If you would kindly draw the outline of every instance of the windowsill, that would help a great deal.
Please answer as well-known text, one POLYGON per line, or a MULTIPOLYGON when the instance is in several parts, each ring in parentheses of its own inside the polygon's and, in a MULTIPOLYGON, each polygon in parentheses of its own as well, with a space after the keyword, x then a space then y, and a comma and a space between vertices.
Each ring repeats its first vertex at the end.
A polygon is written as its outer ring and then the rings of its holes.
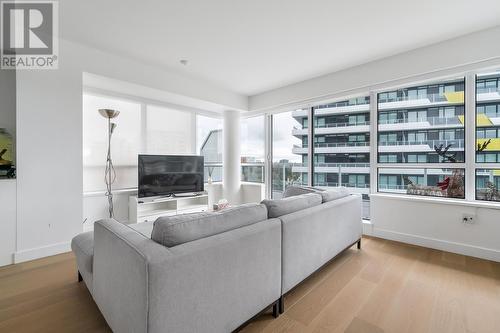
POLYGON ((429 203, 440 204, 455 205, 473 207, 495 209, 500 209, 500 202, 492 202, 472 201, 468 201, 457 199, 442 198, 432 197, 416 196, 412 195, 404 195, 381 193, 376 193, 374 194, 370 194, 370 197, 381 198, 385 198, 397 200, 413 201, 417 201, 429 203))

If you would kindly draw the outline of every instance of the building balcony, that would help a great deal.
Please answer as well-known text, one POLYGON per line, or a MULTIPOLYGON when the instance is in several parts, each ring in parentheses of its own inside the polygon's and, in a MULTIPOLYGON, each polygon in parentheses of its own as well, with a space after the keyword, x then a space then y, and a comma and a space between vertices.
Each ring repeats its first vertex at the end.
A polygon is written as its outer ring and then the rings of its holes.
POLYGON ((315 143, 315 153, 320 154, 346 153, 367 153, 370 151, 369 142, 346 142, 342 143, 315 143))
POLYGON ((370 108, 370 104, 358 104, 360 105, 341 106, 333 107, 317 108, 314 110, 314 114, 318 116, 321 115, 343 114, 356 113, 365 112, 369 112, 370 108))
POLYGON ((477 90, 477 102, 483 102, 500 101, 500 88, 481 88, 477 90))
POLYGON ((369 194, 370 190, 370 185, 368 184, 362 184, 344 183, 338 184, 340 183, 330 182, 320 182, 322 183, 315 184, 315 187, 323 188, 328 189, 326 188, 337 187, 342 186, 348 188, 350 193, 367 194, 369 194))
MULTIPOLYGON (((338 123, 324 124, 316 126, 314 130, 315 135, 319 135, 349 133, 358 133, 369 132, 369 126, 370 122, 361 122, 357 123, 338 123)), ((294 127, 292 131, 292 135, 299 137, 303 136, 308 135, 308 128, 300 128, 294 127)))
POLYGON ((413 141, 405 141, 383 142, 379 142, 378 151, 382 153, 391 152, 435 152, 434 146, 440 146, 441 144, 445 147, 451 144, 452 145, 449 151, 463 151, 465 143, 463 139, 458 140, 435 140, 413 141))
POLYGON ((464 104, 464 92, 448 92, 450 93, 438 94, 429 94, 425 96, 421 97, 411 96, 405 96, 394 98, 383 99, 378 101, 378 109, 381 110, 400 109, 415 108, 436 106, 443 105, 457 105, 464 104))
MULTIPOLYGON (((369 104, 361 104, 357 105, 344 106, 328 107, 319 107, 314 109, 314 114, 318 116, 321 115, 344 114, 355 113, 365 112, 369 112, 370 106, 369 104)), ((308 116, 308 110, 301 109, 299 110, 292 111, 292 117, 297 118, 295 119, 300 119, 304 118, 308 116)))
MULTIPOLYGON (((316 163, 314 166, 314 172, 321 173, 345 173, 366 174, 370 174, 369 163, 316 163)), ((308 168, 306 164, 301 165, 297 165, 292 168, 292 172, 307 172, 308 168)))
POLYGON ((449 117, 445 118, 437 117, 432 117, 424 119, 411 120, 407 119, 400 119, 394 120, 380 121, 378 127, 380 131, 391 131, 414 130, 428 129, 443 128, 458 128, 463 127, 463 116, 457 116, 453 117, 449 117))
POLYGON ((308 110, 306 109, 297 109, 299 110, 292 111, 292 117, 297 118, 304 118, 308 116, 308 110))

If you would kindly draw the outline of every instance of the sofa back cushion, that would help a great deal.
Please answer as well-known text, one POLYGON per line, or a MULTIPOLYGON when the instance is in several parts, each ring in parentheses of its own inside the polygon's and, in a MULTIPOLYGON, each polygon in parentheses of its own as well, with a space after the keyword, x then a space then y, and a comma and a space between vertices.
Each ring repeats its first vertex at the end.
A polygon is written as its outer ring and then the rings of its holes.
POLYGON ((268 218, 275 218, 280 216, 289 214, 300 210, 319 205, 322 203, 322 198, 320 194, 314 193, 306 193, 281 199, 271 200, 263 200, 261 203, 267 207, 268 213, 268 218))
POLYGON ((348 196, 349 192, 347 188, 343 187, 338 187, 326 189, 304 186, 294 186, 296 185, 287 187, 283 195, 284 198, 309 193, 316 193, 321 195, 323 203, 342 198, 348 196))
POLYGON ((151 235, 152 240, 167 247, 171 247, 231 230, 259 222, 267 219, 267 210, 265 205, 259 204, 245 204, 228 208, 218 212, 206 212, 160 217, 154 223, 151 235))

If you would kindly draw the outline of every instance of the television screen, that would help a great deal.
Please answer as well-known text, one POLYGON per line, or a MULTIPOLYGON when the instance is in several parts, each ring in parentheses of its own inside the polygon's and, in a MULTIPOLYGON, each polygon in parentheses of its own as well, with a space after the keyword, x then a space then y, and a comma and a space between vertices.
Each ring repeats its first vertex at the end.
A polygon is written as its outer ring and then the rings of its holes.
POLYGON ((144 197, 168 195, 179 193, 196 192, 200 192, 204 191, 204 160, 203 156, 174 155, 139 155, 138 166, 139 175, 138 184, 138 197, 144 197))

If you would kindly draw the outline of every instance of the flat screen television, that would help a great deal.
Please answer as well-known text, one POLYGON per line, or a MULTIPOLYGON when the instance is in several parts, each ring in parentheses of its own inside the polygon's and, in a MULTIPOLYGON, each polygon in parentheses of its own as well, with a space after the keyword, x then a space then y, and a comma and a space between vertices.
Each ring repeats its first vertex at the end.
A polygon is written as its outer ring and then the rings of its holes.
POLYGON ((204 191, 204 160, 203 156, 178 155, 139 155, 138 160, 138 196, 142 197, 163 196, 181 193, 196 192, 200 192, 204 191))

